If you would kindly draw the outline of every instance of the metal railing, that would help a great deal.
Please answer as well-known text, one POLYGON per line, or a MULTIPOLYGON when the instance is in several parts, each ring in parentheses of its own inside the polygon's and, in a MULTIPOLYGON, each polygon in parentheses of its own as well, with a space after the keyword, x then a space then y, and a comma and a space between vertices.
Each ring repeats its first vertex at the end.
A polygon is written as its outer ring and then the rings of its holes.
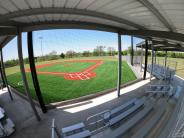
POLYGON ((55 124, 55 119, 53 119, 52 122, 52 128, 51 126, 52 130, 51 138, 61 138, 61 136, 55 124), (55 137, 56 134, 57 137, 55 137))
POLYGON ((92 135, 94 135, 100 132, 109 126, 109 122, 110 114, 111 114, 109 110, 105 110, 105 111, 98 113, 87 118, 86 121, 87 128, 91 131, 92 135))

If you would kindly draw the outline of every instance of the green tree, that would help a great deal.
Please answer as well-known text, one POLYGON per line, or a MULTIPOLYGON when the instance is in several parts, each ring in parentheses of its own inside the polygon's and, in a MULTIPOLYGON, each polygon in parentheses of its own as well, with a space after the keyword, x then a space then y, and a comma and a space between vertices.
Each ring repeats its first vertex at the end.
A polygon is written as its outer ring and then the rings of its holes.
POLYGON ((60 56, 63 60, 65 58, 65 54, 63 53, 61 53, 60 56))
POLYGON ((172 51, 171 56, 172 58, 176 58, 176 54, 173 52, 172 51))
POLYGON ((123 54, 124 56, 128 54, 127 50, 123 50, 122 52, 122 56, 123 54))
POLYGON ((91 55, 90 51, 83 51, 82 56, 87 57, 89 57, 91 55))

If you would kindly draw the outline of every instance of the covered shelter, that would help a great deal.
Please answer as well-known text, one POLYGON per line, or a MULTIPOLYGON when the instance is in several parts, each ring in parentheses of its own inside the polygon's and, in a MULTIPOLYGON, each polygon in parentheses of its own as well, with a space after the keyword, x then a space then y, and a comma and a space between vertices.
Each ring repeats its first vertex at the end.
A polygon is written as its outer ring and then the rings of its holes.
MULTIPOLYGON (((151 40, 151 44, 148 45, 148 49, 151 50, 153 49, 155 51, 173 51, 180 52, 184 52, 184 46, 181 45, 174 41, 163 41, 155 40, 151 40)), ((136 46, 137 48, 141 48, 146 49, 146 45, 144 41, 143 42, 136 44, 136 46)))
MULTIPOLYGON (((36 95, 43 113, 47 113, 47 109, 44 103, 41 92, 36 72, 33 48, 33 37, 32 35, 33 31, 52 29, 79 29, 96 30, 116 33, 118 42, 118 71, 117 92, 117 96, 120 97, 121 83, 122 63, 121 54, 123 42, 121 40, 121 36, 126 35, 132 36, 132 47, 133 45, 133 37, 138 37, 146 40, 136 46, 146 48, 146 57, 148 54, 148 49, 152 50, 152 46, 155 51, 163 50, 164 51, 184 51, 184 20, 183 15, 184 5, 184 1, 180 0, 172 1, 174 0, 96 0, 0 0, 0 41, 1 55, 2 55, 2 48, 17 35, 17 45, 21 74, 24 88, 27 94, 31 106, 38 121, 40 120, 40 116, 37 111, 30 94, 30 91, 25 72, 25 68, 23 63, 22 46, 22 33, 27 32, 28 41, 27 41, 30 65, 31 73, 35 90, 36 90, 36 95)), ((2 73, 4 77, 7 88, 9 88, 8 84, 6 80, 6 75, 2 68, 2 73)), ((146 79, 147 66, 146 65, 143 79, 146 79)), ((3 69, 3 57, 1 56, 1 66, 3 69)), ((145 62, 147 65, 147 58, 145 58, 145 62)), ((9 92, 11 97, 11 90, 8 90, 9 92)))
MULTIPOLYGON (((143 49, 146 51, 150 50, 151 52, 152 59, 152 63, 156 64, 156 52, 157 52, 161 51, 165 53, 164 65, 166 68, 167 60, 167 52, 184 52, 184 45, 183 47, 180 43, 179 45, 178 42, 170 40, 171 41, 156 39, 152 39, 154 40, 151 40, 149 44, 145 44, 147 43, 145 41, 139 42, 141 43, 136 44, 136 48, 141 48, 141 53, 143 53, 143 49)), ((148 58, 148 54, 145 54, 145 62, 144 67, 146 66, 145 71, 144 69, 144 74, 146 74, 147 70, 147 65, 148 63, 146 61, 148 58)), ((176 69, 177 64, 176 62, 174 69, 175 67, 175 71, 176 69)), ((141 60, 143 60, 143 54, 141 56, 141 60)), ((140 67, 142 68, 142 61, 140 67)))

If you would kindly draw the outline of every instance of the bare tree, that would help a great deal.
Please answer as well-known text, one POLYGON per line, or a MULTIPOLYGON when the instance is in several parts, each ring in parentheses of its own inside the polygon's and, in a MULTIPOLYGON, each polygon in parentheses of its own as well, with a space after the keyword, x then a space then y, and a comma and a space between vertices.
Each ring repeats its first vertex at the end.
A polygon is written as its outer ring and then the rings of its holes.
POLYGON ((94 49, 93 54, 96 56, 101 56, 105 55, 105 50, 104 52, 105 46, 98 46, 94 49))
POLYGON ((54 50, 52 51, 48 54, 50 56, 57 55, 57 52, 54 50))
POLYGON ((115 54, 115 49, 112 47, 108 47, 107 50, 109 56, 114 56, 115 54))
POLYGON ((77 55, 77 53, 75 51, 71 50, 70 50, 66 52, 66 56, 70 58, 71 58, 77 55))

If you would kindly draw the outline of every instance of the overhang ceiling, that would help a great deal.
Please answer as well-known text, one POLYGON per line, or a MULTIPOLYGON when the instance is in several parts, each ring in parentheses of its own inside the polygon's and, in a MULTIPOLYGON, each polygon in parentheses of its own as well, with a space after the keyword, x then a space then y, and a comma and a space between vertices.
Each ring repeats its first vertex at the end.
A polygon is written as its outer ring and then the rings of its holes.
MULTIPOLYGON (((171 41, 167 41, 159 40, 160 41, 156 40, 152 40, 151 43, 152 44, 148 44, 148 48, 149 50, 160 51, 171 51, 184 52, 184 47, 180 44, 178 43, 177 45, 176 43, 171 41)), ((137 48, 141 48, 145 49, 146 48, 145 41, 143 41, 137 44, 136 45, 137 48)))
POLYGON ((112 32, 120 32, 123 34, 132 35, 142 37, 147 37, 153 39, 162 39, 162 41, 178 41, 174 43, 183 46, 184 38, 184 0, 0 0, 0 44, 2 47, 4 41, 10 37, 8 36, 15 36, 17 33, 17 28, 21 28, 23 32, 24 31, 37 30, 43 29, 58 28, 79 28, 109 31, 112 32))

